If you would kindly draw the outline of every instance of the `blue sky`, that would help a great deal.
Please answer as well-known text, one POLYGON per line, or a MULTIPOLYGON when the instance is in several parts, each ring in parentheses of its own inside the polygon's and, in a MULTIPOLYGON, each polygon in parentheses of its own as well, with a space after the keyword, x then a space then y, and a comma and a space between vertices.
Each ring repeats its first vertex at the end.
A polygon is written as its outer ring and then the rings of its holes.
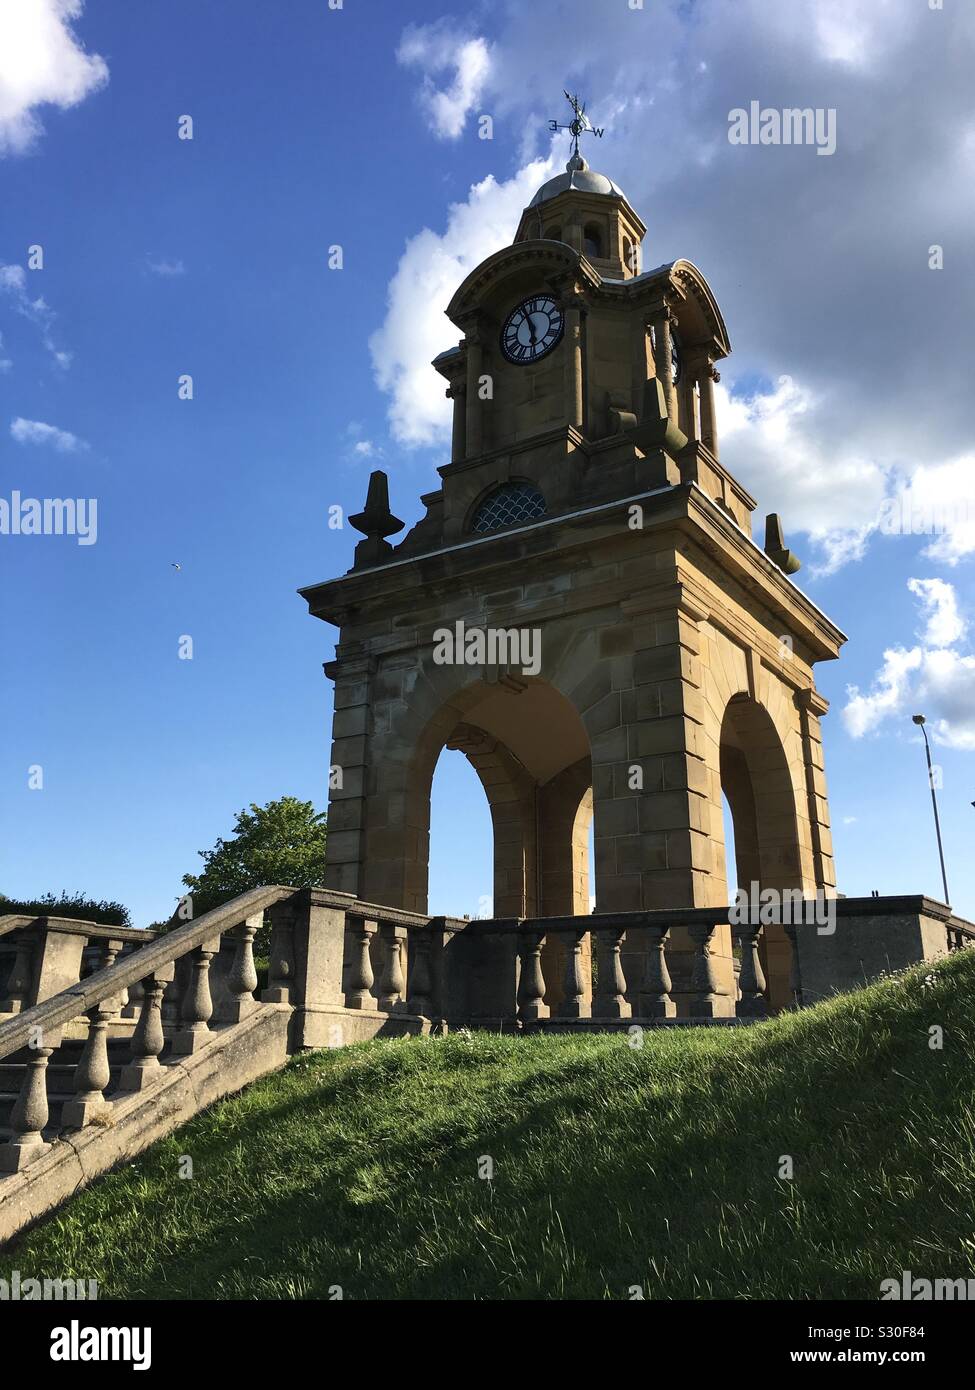
MULTIPOLYGON (((439 311, 467 269, 514 234, 519 208, 565 154, 543 129, 570 80, 583 87, 607 136, 597 155, 649 224, 647 265, 685 255, 703 268, 723 308, 736 354, 724 365, 720 416, 728 459, 766 511, 777 508, 806 564, 798 583, 851 637, 840 662, 819 668, 835 844, 841 892, 940 890, 923 755, 909 717, 920 700, 935 735, 949 876, 957 909, 975 916, 975 659, 971 654, 973 530, 960 523, 941 538, 883 535, 874 520, 883 497, 975 497, 970 440, 971 193, 975 139, 966 96, 973 22, 894 0, 888 7, 797 0, 791 24, 744 0, 733 25, 720 4, 658 6, 653 30, 621 2, 598 25, 582 2, 478 5, 356 3, 158 0, 24 0, 48 53, 36 75, 16 59, 16 19, 0 25, 0 355, 0 495, 98 498, 98 543, 80 547, 72 536, 0 536, 0 622, 6 659, 0 709, 0 890, 19 897, 61 887, 126 901, 140 925, 168 911, 199 851, 227 832, 239 807, 288 793, 325 804, 331 703, 320 663, 332 655, 333 631, 311 619, 294 590, 348 569, 356 533, 328 528, 328 507, 359 510, 371 467, 387 468, 395 513, 411 523, 447 451, 442 383, 426 364, 457 335, 439 311), (838 108, 838 153, 820 160, 812 149, 734 149, 726 143, 727 110, 750 100, 838 108), (902 92, 911 70, 938 73, 929 111, 913 111, 902 92), (927 269, 929 244, 945 244, 945 272, 927 269), (494 139, 478 139, 477 115, 493 115, 494 139), (43 246, 44 269, 27 270, 29 246, 43 246), (178 399, 178 378, 192 373, 194 399, 178 399), (193 116, 193 141, 176 138, 181 115, 193 116), (331 245, 343 246, 343 269, 327 268, 331 245), (193 637, 193 660, 178 659, 181 636, 193 637), (33 765, 43 768, 43 789, 27 785, 33 765)), ((475 913, 490 890, 489 821, 477 782, 459 754, 445 754, 435 785, 431 909, 475 913)))

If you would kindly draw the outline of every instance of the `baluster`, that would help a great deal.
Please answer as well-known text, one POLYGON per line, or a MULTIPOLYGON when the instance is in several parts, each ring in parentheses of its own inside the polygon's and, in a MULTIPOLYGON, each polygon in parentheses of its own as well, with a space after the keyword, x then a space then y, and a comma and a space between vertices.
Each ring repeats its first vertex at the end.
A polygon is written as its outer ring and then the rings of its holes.
POLYGON ((43 1138, 42 1132, 49 1120, 46 1078, 48 1060, 53 1050, 49 1047, 31 1048, 26 1063, 26 1073, 10 1118, 10 1127, 13 1136, 6 1144, 0 1145, 0 1172, 17 1173, 51 1146, 43 1138))
POLYGON ((234 930, 235 956, 227 980, 227 986, 230 997, 222 1006, 220 1016, 222 1021, 238 1023, 259 1007, 254 997, 258 981, 253 952, 253 943, 255 936, 263 921, 263 912, 249 918, 234 930))
POLYGON ((557 1010, 558 1017, 568 1018, 587 1018, 591 1016, 591 1003, 586 997, 586 984, 583 969, 583 945, 588 933, 588 927, 584 927, 572 929, 569 936, 564 985, 564 996, 557 1010))
POLYGON ((693 995, 690 1006, 690 1016, 714 1018, 722 1015, 721 998, 724 992, 720 986, 714 964, 712 946, 715 924, 694 924, 689 927, 689 934, 696 945, 691 980, 693 995))
POLYGON ((407 931, 405 927, 385 923, 382 933, 382 940, 384 951, 383 970, 380 982, 378 1008, 393 1011, 402 1009, 405 984, 402 953, 407 931))
POLYGON ((32 965, 35 942, 32 936, 23 933, 17 941, 15 961, 7 983, 7 997, 0 1002, 0 1012, 14 1014, 22 1012, 26 1005, 32 981, 32 965))
POLYGON ((141 1010, 138 1023, 132 1037, 129 1062, 123 1069, 120 1080, 120 1090, 130 1092, 142 1091, 161 1070, 159 1058, 165 1043, 162 1015, 162 1000, 168 981, 155 974, 140 982, 141 1010))
POLYGON ((372 938, 378 930, 376 921, 358 919, 351 929, 353 948, 348 990, 346 994, 346 1007, 353 1009, 374 1009, 375 1000, 371 993, 374 977, 371 961, 370 948, 372 938))
POLYGON ((549 1007, 544 1003, 545 986, 541 960, 541 951, 545 938, 544 931, 529 931, 525 932, 521 947, 521 975, 518 992, 519 1016, 522 1022, 535 1022, 550 1017, 549 1007))
POLYGON ((761 925, 741 924, 734 929, 741 946, 741 966, 738 981, 741 995, 735 1009, 739 1017, 765 1017, 768 1012, 767 1001, 765 995, 766 983, 760 960, 758 947, 761 925))
POLYGON ((88 1033, 75 1074, 75 1097, 64 1104, 60 1121, 64 1129, 81 1129, 108 1106, 103 1093, 111 1078, 107 1047, 107 1035, 113 1000, 106 1000, 87 1011, 88 1033))
POLYGON ((408 991, 407 1008, 409 1012, 422 1017, 431 1017, 433 1010, 432 995, 431 940, 429 928, 413 928, 408 935, 408 991))
POLYGON ((268 987, 262 992, 261 1001, 271 1003, 286 1003, 291 1001, 291 990, 294 977, 294 940, 295 912, 290 909, 272 910, 271 916, 272 926, 268 987))
POLYGON ((597 948, 597 978, 598 990, 593 1002, 593 1012, 596 1017, 622 1019, 631 1017, 631 1005, 625 1000, 626 984, 621 957, 621 947, 625 937, 625 930, 612 927, 596 929, 595 935, 597 948))
POLYGON ((189 953, 190 974, 181 1008, 181 1026, 173 1037, 172 1052, 177 1055, 192 1055, 208 1043, 212 1037, 208 1024, 213 1012, 209 981, 209 969, 215 950, 208 946, 202 946, 189 953))
MULTIPOLYGON (((123 944, 120 940, 108 939, 104 944, 99 961, 98 970, 105 970, 114 965, 120 954, 123 944)), ((101 1006, 107 1018, 119 1018, 125 1000, 121 995, 103 1001, 101 1006)))
POLYGON ((646 926, 647 941, 644 978, 640 991, 640 1014, 649 1018, 672 1018, 676 1016, 676 1004, 670 994, 672 983, 666 959, 666 946, 670 933, 670 928, 653 924, 646 926))
POLYGON ((138 1019, 141 1015, 144 996, 144 981, 136 981, 131 984, 124 993, 125 1002, 121 1012, 122 1019, 138 1019))

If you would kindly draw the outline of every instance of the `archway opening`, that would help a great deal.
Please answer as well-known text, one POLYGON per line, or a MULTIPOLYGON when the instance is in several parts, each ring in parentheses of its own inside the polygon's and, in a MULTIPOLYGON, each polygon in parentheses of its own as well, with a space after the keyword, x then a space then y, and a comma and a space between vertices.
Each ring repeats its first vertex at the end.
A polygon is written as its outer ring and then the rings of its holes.
POLYGON ((408 777, 407 814, 418 857, 412 870, 417 910, 427 910, 426 874, 431 828, 436 835, 437 903, 443 902, 441 885, 456 884, 464 905, 442 903, 449 915, 472 911, 468 903, 487 900, 487 890, 461 887, 468 857, 458 836, 475 804, 479 807, 473 870, 483 861, 480 849, 487 837, 481 814, 486 807, 490 819, 492 915, 499 917, 586 915, 590 909, 591 882, 589 844, 592 811, 592 778, 588 736, 577 710, 565 696, 541 679, 506 673, 496 680, 476 680, 446 703, 420 740, 408 777), (440 755, 444 748, 462 753, 475 777, 460 777, 440 755), (441 875, 441 840, 458 851, 448 874, 441 875), (436 819, 431 823, 431 795, 435 766, 438 770, 436 819))
POLYGON ((490 807, 477 773, 468 758, 458 749, 444 748, 436 764, 431 789, 429 878, 429 910, 432 914, 458 917, 485 918, 494 916, 494 836, 490 807))
MULTIPOLYGON (((725 839, 726 873, 730 899, 735 885, 750 895, 766 890, 802 889, 802 868, 795 794, 786 754, 772 719, 765 708, 747 695, 737 695, 729 702, 722 722, 720 745, 720 777, 722 794, 727 804, 725 839)), ((769 1004, 774 1010, 786 1007, 790 1001, 791 945, 782 926, 765 927, 760 945, 760 956, 767 983, 769 1004)))

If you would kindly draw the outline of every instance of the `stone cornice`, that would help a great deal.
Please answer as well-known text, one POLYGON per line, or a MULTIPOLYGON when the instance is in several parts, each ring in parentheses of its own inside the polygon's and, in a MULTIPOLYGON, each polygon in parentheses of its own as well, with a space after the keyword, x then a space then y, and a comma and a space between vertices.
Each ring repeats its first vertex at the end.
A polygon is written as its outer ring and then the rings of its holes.
MULTIPOLYGON (((846 635, 801 592, 713 500, 692 483, 659 489, 568 514, 547 518, 514 530, 466 540, 439 550, 403 559, 299 590, 313 614, 341 626, 355 613, 363 623, 371 623, 413 604, 417 591, 423 589, 432 602, 439 591, 454 597, 468 575, 477 575, 479 588, 485 584, 485 575, 497 570, 506 583, 521 546, 530 546, 525 558, 535 565, 585 547, 592 556, 596 550, 634 544, 633 537, 676 528, 719 557, 722 568, 768 610, 782 617, 785 630, 795 635, 809 649, 811 660, 834 659, 846 635), (634 502, 644 506, 643 532, 632 532, 623 520, 634 502)), ((552 613, 567 612, 576 595, 589 609, 632 596, 634 585, 619 580, 560 595, 549 607, 552 613)), ((539 622, 547 616, 546 604, 531 608, 539 622)), ((376 651, 385 645, 377 640, 376 651)))

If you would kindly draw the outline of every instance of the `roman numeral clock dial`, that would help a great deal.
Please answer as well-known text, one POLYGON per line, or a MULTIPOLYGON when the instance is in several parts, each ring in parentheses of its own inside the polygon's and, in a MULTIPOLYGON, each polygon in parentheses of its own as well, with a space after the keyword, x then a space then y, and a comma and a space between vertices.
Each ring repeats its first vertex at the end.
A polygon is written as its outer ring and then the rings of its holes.
POLYGON ((503 354, 508 361, 518 365, 535 362, 555 348, 563 337, 564 321, 562 311, 551 296, 542 294, 526 299, 511 311, 502 328, 500 341, 503 354))

